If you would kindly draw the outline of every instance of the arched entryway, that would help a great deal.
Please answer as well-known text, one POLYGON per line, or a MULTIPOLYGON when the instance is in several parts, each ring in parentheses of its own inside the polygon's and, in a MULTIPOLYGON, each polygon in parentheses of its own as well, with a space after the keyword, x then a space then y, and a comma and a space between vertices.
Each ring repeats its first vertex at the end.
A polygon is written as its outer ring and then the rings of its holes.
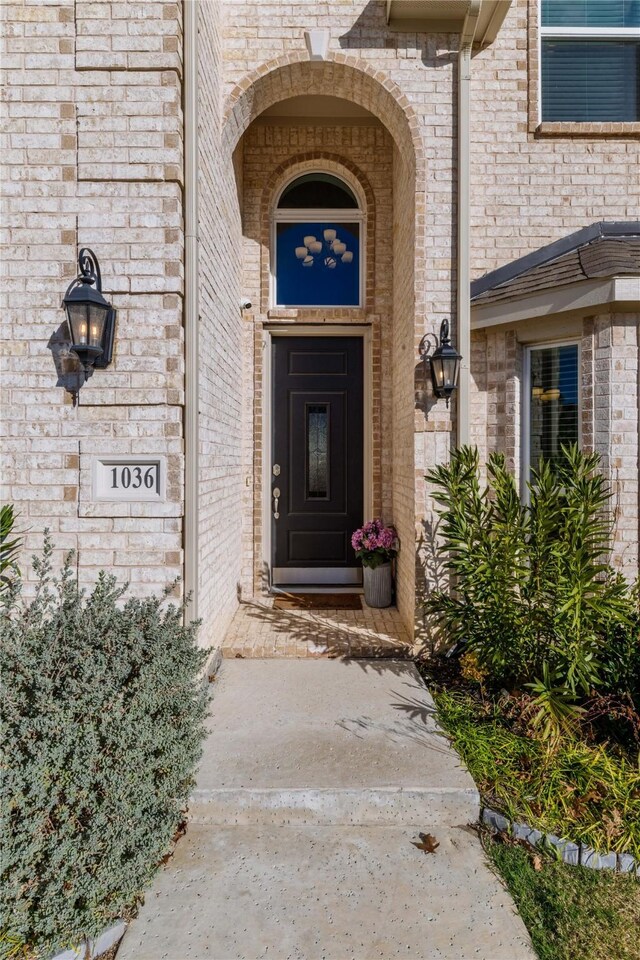
MULTIPOLYGON (((245 459, 252 486, 246 504, 245 552, 248 558, 242 591, 256 593, 274 584, 276 563, 273 530, 276 509, 274 489, 284 493, 273 467, 283 467, 274 457, 274 421, 284 413, 274 403, 274 346, 288 337, 308 337, 324 358, 340 350, 322 348, 322 344, 360 344, 362 420, 351 447, 361 446, 363 495, 359 511, 363 520, 377 515, 396 525, 402 544, 397 570, 397 603, 407 626, 413 625, 415 601, 415 503, 413 367, 416 330, 423 328, 420 254, 424 224, 424 176, 422 151, 417 122, 407 101, 387 78, 372 71, 365 63, 337 55, 333 60, 314 62, 293 57, 267 64, 237 86, 228 97, 223 139, 234 162, 242 220, 241 262, 243 290, 254 305, 246 317, 245 396, 247 406, 245 459), (278 200, 291 183, 314 174, 324 176, 327 184, 343 183, 357 201, 351 220, 331 218, 300 219, 301 237, 292 247, 296 267, 311 274, 321 253, 327 280, 340 268, 324 264, 335 251, 323 247, 338 240, 338 253, 355 255, 339 266, 359 268, 358 291, 319 303, 279 295, 278 266, 278 225, 287 219, 279 214, 278 200)), ((320 401, 303 407, 316 437, 328 408, 320 401)), ((309 455, 308 434, 300 445, 303 458, 309 455)))

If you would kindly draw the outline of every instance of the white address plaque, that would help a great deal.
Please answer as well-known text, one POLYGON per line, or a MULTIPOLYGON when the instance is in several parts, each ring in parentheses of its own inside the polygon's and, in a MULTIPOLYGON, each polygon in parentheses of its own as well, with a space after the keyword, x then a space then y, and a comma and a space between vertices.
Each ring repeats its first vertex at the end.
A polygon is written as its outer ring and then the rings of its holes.
POLYGON ((166 495, 166 462, 164 457, 146 457, 116 457, 94 458, 92 466, 92 477, 93 499, 99 501, 116 501, 125 502, 148 501, 163 502, 166 495))

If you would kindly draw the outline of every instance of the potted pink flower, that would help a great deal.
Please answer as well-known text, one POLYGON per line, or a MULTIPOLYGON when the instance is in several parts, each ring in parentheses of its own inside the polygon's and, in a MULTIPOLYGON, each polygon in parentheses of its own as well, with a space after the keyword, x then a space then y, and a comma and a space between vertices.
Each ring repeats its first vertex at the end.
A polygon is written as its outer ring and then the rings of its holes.
POLYGON ((364 593, 365 601, 368 606, 380 608, 390 606, 392 598, 392 560, 396 557, 398 549, 398 538, 394 528, 383 524, 382 520, 375 519, 366 523, 352 534, 351 543, 357 557, 362 560, 364 593))

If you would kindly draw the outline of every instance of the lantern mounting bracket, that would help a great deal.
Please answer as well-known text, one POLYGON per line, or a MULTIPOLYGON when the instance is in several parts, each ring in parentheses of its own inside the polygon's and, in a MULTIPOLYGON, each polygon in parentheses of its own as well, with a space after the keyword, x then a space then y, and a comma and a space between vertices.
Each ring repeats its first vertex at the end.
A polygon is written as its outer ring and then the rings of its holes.
POLYGON ((95 285, 97 291, 102 292, 101 274, 99 264, 96 256, 90 248, 83 248, 79 250, 78 261, 79 272, 77 277, 73 279, 69 285, 65 294, 65 299, 71 291, 82 284, 95 285))

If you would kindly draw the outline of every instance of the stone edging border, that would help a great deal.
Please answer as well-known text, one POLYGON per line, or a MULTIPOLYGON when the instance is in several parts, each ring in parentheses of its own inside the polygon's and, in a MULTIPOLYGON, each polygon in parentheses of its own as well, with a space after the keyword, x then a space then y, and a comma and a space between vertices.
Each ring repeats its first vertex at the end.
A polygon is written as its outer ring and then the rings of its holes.
POLYGON ((633 874, 640 879, 640 862, 629 854, 620 854, 615 852, 599 853, 592 848, 580 843, 576 843, 549 833, 546 834, 523 823, 513 821, 488 807, 482 807, 481 820, 492 832, 507 832, 516 839, 524 841, 535 847, 542 841, 558 850, 561 854, 562 861, 570 865, 578 865, 592 869, 610 869, 618 873, 633 874))
POLYGON ((121 940, 126 930, 127 924, 123 919, 104 931, 96 938, 85 941, 75 947, 60 952, 49 958, 49 960, 83 960, 87 957, 93 960, 110 949, 121 940))

